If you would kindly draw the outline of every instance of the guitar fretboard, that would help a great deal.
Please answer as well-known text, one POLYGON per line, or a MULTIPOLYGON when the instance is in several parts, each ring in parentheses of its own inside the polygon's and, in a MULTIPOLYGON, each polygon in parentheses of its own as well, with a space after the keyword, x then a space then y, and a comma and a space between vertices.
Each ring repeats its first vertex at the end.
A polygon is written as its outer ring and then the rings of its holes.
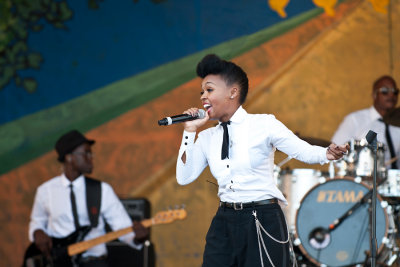
MULTIPOLYGON (((118 238, 119 237, 129 233, 133 231, 132 227, 128 227, 112 232, 108 233, 104 235, 93 239, 87 240, 74 244, 68 246, 68 255, 71 256, 81 253, 94 246, 111 241, 118 238)), ((140 222, 144 225, 142 226, 148 227, 154 224, 152 219, 147 219, 140 222)))

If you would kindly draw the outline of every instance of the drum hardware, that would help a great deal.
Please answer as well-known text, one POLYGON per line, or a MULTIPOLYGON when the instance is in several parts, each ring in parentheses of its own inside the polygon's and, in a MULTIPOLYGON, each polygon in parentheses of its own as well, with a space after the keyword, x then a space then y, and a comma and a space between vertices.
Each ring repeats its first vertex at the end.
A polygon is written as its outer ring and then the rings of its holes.
MULTIPOLYGON (((334 161, 335 165, 338 170, 338 176, 343 177, 348 176, 355 177, 360 176, 364 180, 368 182, 372 182, 372 178, 374 169, 374 151, 365 139, 360 140, 356 140, 352 139, 350 142, 350 150, 348 154, 343 156, 342 159, 334 161)), ((386 162, 384 161, 385 153, 386 148, 384 144, 378 142, 376 151, 377 163, 377 180, 386 178, 386 162)))
POLYGON ((387 266, 391 266, 395 261, 398 257, 399 251, 399 249, 397 248, 395 248, 395 252, 397 252, 393 254, 387 262, 387 266))
POLYGON ((329 178, 333 178, 335 177, 335 173, 334 162, 332 161, 329 162, 329 167, 328 171, 329 175, 329 178))

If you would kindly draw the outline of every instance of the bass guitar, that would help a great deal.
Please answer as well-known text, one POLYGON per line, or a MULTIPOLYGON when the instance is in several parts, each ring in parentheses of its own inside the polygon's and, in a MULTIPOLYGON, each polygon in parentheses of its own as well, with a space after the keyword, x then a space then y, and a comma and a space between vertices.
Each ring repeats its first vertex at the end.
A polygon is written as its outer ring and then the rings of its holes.
MULTIPOLYGON (((79 260, 81 253, 97 245, 108 242, 133 231, 132 226, 111 232, 93 239, 81 241, 90 230, 90 226, 86 226, 79 229, 68 236, 63 238, 52 238, 53 246, 50 257, 47 257, 41 253, 34 243, 30 244, 25 253, 23 267, 69 267, 76 266, 76 264, 79 260)), ((186 218, 187 214, 184 209, 174 209, 176 210, 171 210, 159 212, 152 218, 143 220, 141 222, 146 228, 154 225, 171 223, 176 220, 182 220, 186 218)))

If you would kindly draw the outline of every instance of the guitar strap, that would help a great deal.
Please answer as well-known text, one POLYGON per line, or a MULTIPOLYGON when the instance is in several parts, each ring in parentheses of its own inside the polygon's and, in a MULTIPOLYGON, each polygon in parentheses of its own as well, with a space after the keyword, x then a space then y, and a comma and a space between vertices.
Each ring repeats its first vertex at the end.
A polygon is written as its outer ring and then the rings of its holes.
POLYGON ((89 177, 85 177, 86 189, 86 199, 89 218, 91 225, 92 229, 93 228, 97 227, 100 213, 101 199, 101 182, 95 179, 89 177))

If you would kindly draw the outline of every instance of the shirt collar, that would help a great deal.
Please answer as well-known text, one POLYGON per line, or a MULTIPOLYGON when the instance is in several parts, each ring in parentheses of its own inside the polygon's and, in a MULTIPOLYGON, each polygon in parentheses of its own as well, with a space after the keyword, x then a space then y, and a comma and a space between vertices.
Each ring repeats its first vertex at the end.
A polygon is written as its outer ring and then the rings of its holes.
MULTIPOLYGON (((82 174, 78 177, 72 182, 73 186, 73 187, 78 188, 82 186, 83 186, 84 182, 84 175, 82 174)), ((63 186, 68 187, 70 186, 71 182, 65 175, 65 173, 64 172, 61 176, 61 182, 63 186)))
MULTIPOLYGON (((241 123, 245 118, 245 117, 247 114, 246 110, 241 106, 239 106, 239 107, 235 112, 231 118, 230 121, 233 123, 241 123)), ((222 122, 219 122, 219 126, 221 123, 222 122)))
POLYGON ((382 117, 375 108, 374 106, 371 106, 369 110, 370 110, 370 117, 373 121, 376 120, 382 119, 382 117))

